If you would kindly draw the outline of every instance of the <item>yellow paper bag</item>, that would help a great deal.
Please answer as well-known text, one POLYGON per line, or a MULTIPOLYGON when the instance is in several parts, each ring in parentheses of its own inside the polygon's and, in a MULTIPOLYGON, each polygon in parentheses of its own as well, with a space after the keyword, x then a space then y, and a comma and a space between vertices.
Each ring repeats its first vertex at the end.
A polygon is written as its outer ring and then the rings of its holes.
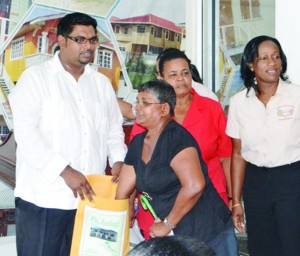
POLYGON ((93 202, 89 202, 88 199, 80 200, 76 215, 72 241, 71 256, 92 256, 96 255, 107 256, 115 256, 126 255, 129 250, 129 204, 128 199, 124 200, 115 200, 117 184, 111 182, 112 176, 102 175, 90 175, 86 177, 91 186, 96 194, 93 198, 93 202))

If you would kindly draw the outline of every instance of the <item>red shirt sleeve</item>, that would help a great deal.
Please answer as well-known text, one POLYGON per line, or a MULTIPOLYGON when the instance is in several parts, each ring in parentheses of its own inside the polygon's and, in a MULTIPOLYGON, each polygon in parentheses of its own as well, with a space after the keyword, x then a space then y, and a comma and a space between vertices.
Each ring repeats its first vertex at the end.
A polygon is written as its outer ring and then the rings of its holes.
POLYGON ((216 110, 215 116, 219 118, 214 119, 219 123, 216 124, 219 130, 219 134, 218 147, 217 155, 220 157, 231 157, 232 153, 232 145, 231 138, 225 133, 226 129, 227 121, 225 114, 221 106, 219 106, 216 110))

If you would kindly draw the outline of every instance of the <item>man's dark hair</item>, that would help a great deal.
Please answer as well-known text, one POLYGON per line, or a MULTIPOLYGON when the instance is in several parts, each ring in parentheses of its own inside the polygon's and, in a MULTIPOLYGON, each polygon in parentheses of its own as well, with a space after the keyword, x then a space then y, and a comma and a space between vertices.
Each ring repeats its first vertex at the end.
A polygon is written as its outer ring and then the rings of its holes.
POLYGON ((214 250, 204 243, 197 239, 192 238, 188 238, 177 236, 167 236, 165 237, 158 237, 143 241, 132 249, 127 256, 216 256, 214 250))
POLYGON ((83 13, 75 12, 76 13, 71 13, 66 15, 59 21, 57 29, 57 36, 62 35, 62 36, 66 35, 70 35, 73 30, 74 26, 76 25, 93 26, 94 29, 96 34, 97 34, 97 22, 95 19, 88 15, 83 13))
POLYGON ((152 80, 143 84, 138 87, 138 92, 148 92, 154 95, 160 103, 167 103, 170 107, 170 115, 174 117, 174 110, 176 103, 176 94, 174 88, 169 84, 163 80, 152 80))

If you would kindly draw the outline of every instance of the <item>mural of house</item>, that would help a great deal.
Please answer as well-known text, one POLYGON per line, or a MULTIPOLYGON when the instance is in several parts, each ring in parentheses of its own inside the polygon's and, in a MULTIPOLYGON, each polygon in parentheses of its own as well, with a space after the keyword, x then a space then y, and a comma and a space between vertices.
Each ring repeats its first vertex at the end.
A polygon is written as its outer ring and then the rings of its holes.
MULTIPOLYGON (((65 14, 59 14, 40 17, 25 23, 13 39, 6 49, 5 54, 5 69, 14 84, 15 84, 24 70, 29 67, 43 62, 51 58, 58 48, 57 37, 57 25, 59 21, 65 14)), ((94 62, 91 64, 92 68, 99 71, 109 77, 115 89, 118 85, 118 78, 120 75, 120 64, 117 56, 112 46, 108 41, 109 41, 103 34, 98 33, 101 43, 98 47, 95 52, 94 62)))
POLYGON ((111 42, 101 43, 96 52, 95 53, 93 66, 100 72, 108 77, 109 77, 115 91, 119 90, 119 83, 121 71, 120 63, 116 52, 114 49, 114 47, 111 42))
POLYGON ((155 57, 165 49, 171 47, 183 50, 181 48, 181 44, 185 37, 185 30, 181 27, 170 21, 151 14, 138 16, 121 19, 112 16, 110 21, 117 41, 120 49, 123 53, 126 53, 126 57, 125 62, 132 58, 140 58, 144 54, 151 56, 152 53, 155 57))
POLYGON ((56 28, 58 23, 60 19, 64 14, 58 14, 49 16, 37 18, 24 24, 16 35, 6 49, 5 54, 5 60, 4 64, 6 71, 10 77, 13 82, 16 83, 23 71, 31 65, 38 64, 47 60, 55 53, 55 49, 58 45, 56 39, 56 28))

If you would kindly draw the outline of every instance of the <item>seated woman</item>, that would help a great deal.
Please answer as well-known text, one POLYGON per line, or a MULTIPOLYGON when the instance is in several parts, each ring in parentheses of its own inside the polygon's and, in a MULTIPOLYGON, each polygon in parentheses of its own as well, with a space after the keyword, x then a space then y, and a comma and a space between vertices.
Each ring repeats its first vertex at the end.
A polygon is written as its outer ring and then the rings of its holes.
POLYGON ((128 198, 136 187, 138 192, 146 196, 159 217, 151 227, 150 232, 151 238, 167 236, 173 229, 174 234, 198 239, 213 248, 218 255, 238 255, 237 244, 229 209, 216 191, 207 174, 207 167, 203 160, 197 143, 191 134, 179 124, 172 119, 176 102, 176 95, 172 86, 162 80, 148 81, 139 87, 136 108, 136 122, 148 130, 132 138, 119 179, 116 199, 128 198))

